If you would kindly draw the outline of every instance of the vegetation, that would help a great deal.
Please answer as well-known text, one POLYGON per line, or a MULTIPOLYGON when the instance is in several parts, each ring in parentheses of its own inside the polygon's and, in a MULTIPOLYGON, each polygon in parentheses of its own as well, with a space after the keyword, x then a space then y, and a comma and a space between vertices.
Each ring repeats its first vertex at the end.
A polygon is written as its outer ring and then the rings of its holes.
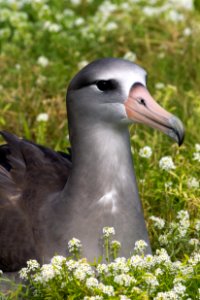
POLYGON ((17 290, 0 295, 0 299, 150 299, 199 299, 198 281, 200 276, 199 269, 200 256, 199 251, 200 223, 199 219, 200 197, 199 179, 200 145, 199 133, 200 123, 200 95, 199 91, 200 75, 199 51, 200 47, 200 1, 168 0, 129 0, 125 2, 121 0, 81 0, 0 0, 0 127, 38 143, 42 143, 57 150, 65 150, 69 145, 65 107, 65 93, 69 81, 77 71, 89 61, 102 57, 124 57, 143 66, 148 72, 148 86, 157 101, 164 107, 182 120, 186 130, 185 143, 180 148, 164 135, 141 125, 135 125, 130 129, 133 154, 140 194, 155 256, 144 256, 145 244, 141 250, 136 247, 130 259, 117 258, 117 249, 111 251, 111 235, 107 244, 109 258, 115 252, 115 260, 102 267, 100 262, 90 266, 86 261, 79 258, 73 260, 57 257, 47 266, 38 266, 36 262, 29 262, 24 277, 27 281, 27 285, 18 285, 17 290), (80 275, 82 269, 85 277, 80 275), (51 275, 45 277, 46 272, 51 275))

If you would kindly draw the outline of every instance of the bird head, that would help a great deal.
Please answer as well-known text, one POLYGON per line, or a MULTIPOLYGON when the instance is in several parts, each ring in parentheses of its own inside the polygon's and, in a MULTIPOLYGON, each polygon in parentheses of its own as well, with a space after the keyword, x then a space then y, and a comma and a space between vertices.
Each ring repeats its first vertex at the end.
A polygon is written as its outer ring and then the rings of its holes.
POLYGON ((101 123, 118 128, 124 127, 131 123, 142 123, 162 131, 176 141, 179 145, 182 144, 184 137, 184 129, 181 121, 175 116, 164 109, 153 99, 146 86, 146 80, 147 74, 145 70, 139 66, 127 60, 112 58, 105 58, 94 61, 85 67, 74 77, 70 83, 67 94, 67 106, 69 122, 70 122, 70 115, 73 115, 73 120, 81 124, 87 124, 90 126, 101 123))

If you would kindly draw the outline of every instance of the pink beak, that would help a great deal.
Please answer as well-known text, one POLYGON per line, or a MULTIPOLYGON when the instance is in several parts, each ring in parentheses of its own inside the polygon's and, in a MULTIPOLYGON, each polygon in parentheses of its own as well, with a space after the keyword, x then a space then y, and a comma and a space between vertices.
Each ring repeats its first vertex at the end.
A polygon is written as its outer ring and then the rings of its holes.
POLYGON ((137 84, 131 88, 128 98, 124 103, 127 115, 129 119, 133 121, 138 123, 142 123, 148 125, 161 131, 168 135, 172 138, 180 145, 181 145, 184 139, 184 128, 182 122, 176 117, 168 112, 159 105, 152 97, 148 91, 143 85, 137 84))

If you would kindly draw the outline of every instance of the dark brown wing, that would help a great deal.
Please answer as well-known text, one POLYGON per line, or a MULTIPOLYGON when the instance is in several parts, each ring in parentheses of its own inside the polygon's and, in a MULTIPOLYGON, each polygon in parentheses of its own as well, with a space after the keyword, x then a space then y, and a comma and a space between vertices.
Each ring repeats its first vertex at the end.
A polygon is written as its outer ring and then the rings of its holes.
POLYGON ((19 138, 5 131, 1 133, 7 143, 8 144, 0 146, 0 268, 4 271, 14 271, 19 269, 25 265, 27 260, 31 258, 36 258, 40 256, 37 253, 41 252, 40 233, 40 228, 38 228, 38 216, 41 205, 46 201, 51 194, 61 191, 66 183, 71 167, 71 163, 66 154, 58 153, 48 148, 34 144, 28 141, 19 138))

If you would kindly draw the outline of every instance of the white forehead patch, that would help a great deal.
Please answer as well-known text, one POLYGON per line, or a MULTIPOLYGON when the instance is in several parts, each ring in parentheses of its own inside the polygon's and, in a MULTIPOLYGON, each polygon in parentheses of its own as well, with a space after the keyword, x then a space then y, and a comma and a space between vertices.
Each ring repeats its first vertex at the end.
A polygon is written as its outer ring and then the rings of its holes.
POLYGON ((140 83, 145 86, 146 86, 146 73, 143 69, 136 65, 134 68, 124 68, 126 67, 119 69, 111 69, 103 72, 99 74, 98 79, 99 80, 106 80, 113 79, 117 81, 120 85, 122 89, 123 93, 125 93, 125 95, 128 95, 129 92, 131 87, 134 83, 140 83))

